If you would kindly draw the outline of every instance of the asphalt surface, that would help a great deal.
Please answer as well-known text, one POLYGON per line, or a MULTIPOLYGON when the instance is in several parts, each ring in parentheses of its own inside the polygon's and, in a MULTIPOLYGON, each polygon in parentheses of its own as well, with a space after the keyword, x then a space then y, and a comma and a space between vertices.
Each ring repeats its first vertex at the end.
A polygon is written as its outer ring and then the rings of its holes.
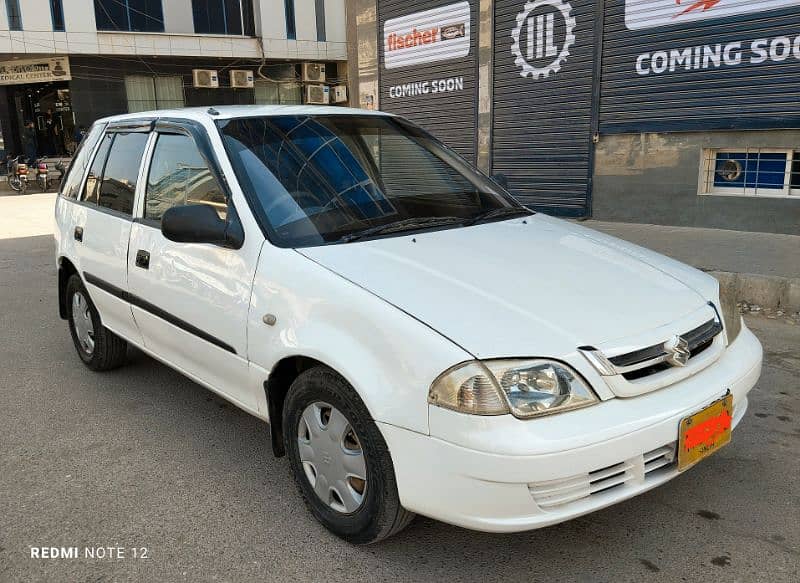
MULTIPOLYGON (((296 491, 286 459, 274 459, 269 450, 268 427, 143 354, 131 350, 127 367, 105 374, 92 373, 81 364, 73 348, 65 323, 58 319, 52 237, 4 234, 0 243, 0 581, 385 581, 742 581, 797 582, 800 578, 800 327, 763 318, 747 320, 766 346, 766 365, 747 414, 729 446, 670 483, 617 506, 557 526, 521 534, 496 535, 473 532, 419 517, 400 535, 376 546, 353 547, 331 536, 309 516, 296 491), (125 547, 124 559, 31 559, 30 546, 125 547), (147 548, 148 559, 133 558, 133 548, 147 548)), ((9 225, 22 203, 0 209, 9 225)))

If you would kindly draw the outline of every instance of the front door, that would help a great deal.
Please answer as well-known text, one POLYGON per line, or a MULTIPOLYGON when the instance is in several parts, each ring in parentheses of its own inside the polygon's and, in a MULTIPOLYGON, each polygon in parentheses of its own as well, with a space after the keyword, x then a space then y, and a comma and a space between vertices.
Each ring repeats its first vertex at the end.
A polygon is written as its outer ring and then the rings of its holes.
POLYGON ((188 204, 209 204, 222 216, 233 211, 229 202, 229 195, 221 183, 216 165, 202 154, 192 132, 182 133, 176 126, 167 131, 157 131, 152 144, 140 218, 133 225, 128 256, 129 285, 134 316, 141 332, 146 349, 193 378, 249 409, 256 409, 255 396, 248 390, 247 321, 251 289, 257 257, 256 238, 238 250, 212 244, 178 243, 165 239, 160 228, 161 218, 166 210, 174 206, 188 204))

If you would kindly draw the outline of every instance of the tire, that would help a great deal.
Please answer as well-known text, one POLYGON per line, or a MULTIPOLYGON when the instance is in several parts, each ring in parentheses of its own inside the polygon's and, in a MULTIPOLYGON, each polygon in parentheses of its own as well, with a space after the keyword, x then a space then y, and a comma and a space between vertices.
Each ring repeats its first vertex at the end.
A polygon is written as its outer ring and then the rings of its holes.
POLYGON ((8 183, 11 189, 16 192, 20 192, 21 186, 21 182, 19 179, 10 177, 8 181, 8 183))
MULTIPOLYGON (((407 526, 415 516, 401 506, 391 457, 383 437, 357 393, 340 375, 325 366, 317 366, 300 374, 290 387, 283 409, 283 425, 284 441, 296 482, 307 506, 316 519, 332 533, 353 544, 368 544, 377 542, 395 534, 407 526), (311 481, 316 472, 308 469, 308 464, 301 459, 301 439, 303 444, 303 457, 315 457, 308 453, 315 450, 306 439, 305 426, 312 411, 319 410, 323 416, 326 404, 341 414, 357 436, 356 442, 362 453, 366 467, 360 505, 349 513, 337 499, 335 488, 331 487, 330 499, 326 502, 317 493, 311 481)), ((322 454, 320 465, 327 469, 333 463, 322 454)), ((315 427, 323 432, 328 430, 321 424, 315 427)), ((329 483, 325 480, 317 483, 324 487, 329 483)), ((331 415, 328 425, 333 425, 334 419, 331 415)), ((334 438, 329 443, 338 443, 334 438)))
POLYGON ((81 279, 77 274, 73 274, 68 280, 66 288, 66 296, 67 318, 71 335, 77 352, 83 363, 90 369, 94 371, 104 371, 116 368, 125 363, 128 343, 103 326, 99 315, 81 279), (90 349, 83 340, 85 327, 91 324, 91 333, 92 345, 90 349), (85 316, 80 314, 75 312, 79 307, 85 316), (76 295, 81 297, 76 300, 76 295))

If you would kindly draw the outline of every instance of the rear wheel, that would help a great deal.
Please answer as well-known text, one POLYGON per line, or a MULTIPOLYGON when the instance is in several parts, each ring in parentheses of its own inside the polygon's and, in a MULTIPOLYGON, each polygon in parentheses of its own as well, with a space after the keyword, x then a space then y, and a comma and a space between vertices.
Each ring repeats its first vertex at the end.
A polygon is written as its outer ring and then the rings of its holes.
POLYGON ((385 441, 361 400, 349 384, 331 369, 320 365, 304 372, 293 382, 286 399, 283 414, 284 438, 296 481, 307 505, 315 517, 334 534, 352 543, 365 544, 376 542, 397 533, 410 523, 414 515, 400 505, 393 465, 385 441))
POLYGON ((66 289, 66 301, 68 322, 70 331, 77 353, 86 366, 95 371, 101 371, 113 369, 123 364, 126 357, 127 343, 102 325, 99 315, 78 275, 72 275, 68 281, 66 289))

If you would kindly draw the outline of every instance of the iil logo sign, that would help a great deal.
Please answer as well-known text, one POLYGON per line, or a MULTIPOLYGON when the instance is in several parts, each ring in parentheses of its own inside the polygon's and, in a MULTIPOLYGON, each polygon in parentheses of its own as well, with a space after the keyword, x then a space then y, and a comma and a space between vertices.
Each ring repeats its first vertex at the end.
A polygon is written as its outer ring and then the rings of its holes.
POLYGON ((559 0, 531 0, 525 4, 524 10, 517 15, 516 26, 512 32, 513 43, 511 47, 512 53, 515 57, 515 63, 520 69, 520 76, 536 79, 547 78, 552 73, 558 72, 569 55, 569 49, 575 42, 574 30, 576 22, 571 13, 572 9, 570 3, 559 0))

